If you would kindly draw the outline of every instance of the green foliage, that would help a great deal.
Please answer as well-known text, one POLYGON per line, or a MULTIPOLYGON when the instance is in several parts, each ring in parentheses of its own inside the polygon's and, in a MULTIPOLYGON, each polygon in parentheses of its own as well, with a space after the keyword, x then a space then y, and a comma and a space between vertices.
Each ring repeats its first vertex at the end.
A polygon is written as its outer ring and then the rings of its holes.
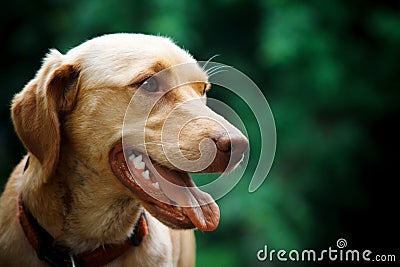
MULTIPOLYGON (((189 50, 199 60, 206 60, 213 55, 221 54, 216 61, 231 65, 247 74, 262 89, 272 108, 277 126, 278 145, 274 165, 268 178, 258 191, 251 194, 246 191, 252 175, 250 171, 229 194, 219 201, 222 216, 220 227, 213 233, 197 233, 198 247, 198 266, 254 266, 265 265, 256 261, 256 252, 266 244, 275 249, 315 248, 333 246, 337 239, 346 233, 349 240, 367 246, 364 230, 370 229, 370 237, 383 238, 377 229, 383 230, 380 221, 388 222, 383 233, 391 233, 394 220, 389 213, 379 213, 380 217, 371 220, 367 210, 381 208, 385 202, 389 210, 395 202, 388 177, 399 156, 392 157, 387 154, 391 147, 398 144, 394 126, 398 123, 399 99, 400 26, 399 5, 396 1, 290 1, 201 0, 183 1, 141 0, 33 1, 11 1, 1 12, 2 60, 0 86, 0 176, 3 185, 13 165, 18 162, 23 152, 13 132, 9 116, 9 104, 13 94, 17 92, 32 78, 48 48, 54 47, 63 52, 91 37, 112 32, 140 32, 170 36, 180 45, 189 50), (373 182, 378 178, 383 182, 379 184, 373 182)), ((257 132, 257 125, 246 107, 240 108, 249 132, 257 132)), ((255 136, 251 141, 250 167, 254 168, 260 142, 255 136)), ((223 92, 211 91, 212 98, 224 99, 223 92)), ((233 97, 224 101, 239 105, 233 97)), ((201 177, 196 177, 200 184, 201 177)))

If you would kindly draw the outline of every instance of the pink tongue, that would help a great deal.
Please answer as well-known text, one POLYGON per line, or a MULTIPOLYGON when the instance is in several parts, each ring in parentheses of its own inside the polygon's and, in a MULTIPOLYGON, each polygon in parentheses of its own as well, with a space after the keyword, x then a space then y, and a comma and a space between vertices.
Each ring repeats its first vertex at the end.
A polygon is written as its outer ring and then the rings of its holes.
POLYGON ((203 192, 196 187, 190 188, 190 192, 191 196, 190 196, 193 200, 192 205, 187 207, 184 206, 183 209, 184 213, 189 217, 192 222, 199 230, 204 231, 212 231, 216 229, 218 225, 220 217, 220 212, 218 206, 209 194, 203 192), (202 203, 209 203, 207 204, 200 204, 202 203), (199 203, 196 206, 196 202, 199 203))
POLYGON ((197 188, 188 173, 170 171, 161 167, 156 167, 156 172, 152 172, 155 174, 163 192, 169 199, 175 202, 182 208, 185 215, 191 220, 195 227, 202 231, 212 231, 216 229, 218 225, 220 217, 220 212, 218 206, 210 195, 197 188))

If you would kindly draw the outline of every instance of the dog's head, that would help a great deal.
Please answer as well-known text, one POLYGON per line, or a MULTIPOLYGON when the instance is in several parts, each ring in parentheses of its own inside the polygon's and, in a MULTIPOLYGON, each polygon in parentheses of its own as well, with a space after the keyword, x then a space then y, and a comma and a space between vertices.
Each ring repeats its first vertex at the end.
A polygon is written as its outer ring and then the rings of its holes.
POLYGON ((55 176, 60 157, 66 159, 66 153, 78 157, 112 183, 119 183, 129 190, 125 190, 159 220, 173 228, 197 228, 203 230, 214 230, 219 223, 219 209, 211 197, 197 188, 188 173, 193 172, 223 172, 232 170, 241 160, 249 142, 238 130, 223 118, 212 111, 205 104, 205 93, 210 87, 206 73, 187 52, 179 48, 167 38, 133 34, 114 34, 96 38, 86 42, 63 55, 54 50, 49 53, 37 75, 13 100, 12 115, 17 133, 31 155, 42 167, 42 184, 55 176))

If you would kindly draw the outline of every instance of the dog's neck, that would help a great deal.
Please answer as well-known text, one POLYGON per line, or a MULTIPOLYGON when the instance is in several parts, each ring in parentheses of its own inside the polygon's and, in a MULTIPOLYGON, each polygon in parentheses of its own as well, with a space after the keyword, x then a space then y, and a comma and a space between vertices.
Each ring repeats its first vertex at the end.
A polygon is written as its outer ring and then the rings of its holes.
POLYGON ((29 165, 25 172, 21 190, 21 195, 28 209, 41 225, 45 229, 54 237, 56 241, 72 249, 74 253, 79 253, 96 248, 104 244, 114 243, 125 240, 133 230, 134 226, 140 215, 141 208, 138 202, 130 198, 128 194, 121 194, 121 187, 107 175, 104 176, 89 167, 78 157, 62 158, 53 177, 45 183, 40 183, 41 166, 37 159, 32 156, 29 165), (37 184, 33 190, 32 183, 37 184))

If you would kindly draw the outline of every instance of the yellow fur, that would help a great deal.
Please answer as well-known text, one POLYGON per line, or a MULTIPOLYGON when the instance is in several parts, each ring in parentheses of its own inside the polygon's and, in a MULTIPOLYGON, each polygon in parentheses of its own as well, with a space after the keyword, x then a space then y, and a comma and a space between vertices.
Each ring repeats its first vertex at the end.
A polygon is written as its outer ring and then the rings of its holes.
MULTIPOLYGON (((17 133, 30 154, 30 164, 23 176, 22 171, 26 156, 14 170, 0 200, 0 266, 47 266, 39 260, 24 235, 17 219, 16 198, 21 195, 29 209, 39 222, 56 240, 73 249, 74 253, 84 252, 105 244, 124 240, 131 231, 139 215, 141 204, 130 191, 119 183, 109 166, 108 154, 113 145, 121 140, 124 115, 134 90, 130 86, 138 77, 156 72, 160 69, 179 64, 196 62, 193 58, 166 38, 153 36, 126 34, 114 34, 93 39, 71 50, 65 56, 52 49, 37 74, 13 100, 12 117, 17 133)), ((195 246, 193 230, 171 230, 148 213, 149 234, 139 247, 132 247, 130 251, 107 266, 194 266, 195 246)), ((153 110, 146 126, 146 141, 160 141, 162 123, 169 112, 183 102, 192 99, 201 99, 201 89, 195 84, 183 86, 171 91, 166 99, 153 110)), ((199 156, 199 143, 211 131, 221 131, 219 124, 199 119, 183 129, 179 139, 182 151, 189 151, 188 157, 194 159, 199 156)), ((167 167, 174 168, 165 157, 160 146, 148 145, 147 152, 156 162, 163 162, 167 167)), ((213 114, 206 106, 195 109, 177 108, 183 117, 195 113, 213 114)), ((201 82, 208 77, 199 66, 188 73, 201 82)), ((138 122, 145 119, 138 116, 138 122)))

